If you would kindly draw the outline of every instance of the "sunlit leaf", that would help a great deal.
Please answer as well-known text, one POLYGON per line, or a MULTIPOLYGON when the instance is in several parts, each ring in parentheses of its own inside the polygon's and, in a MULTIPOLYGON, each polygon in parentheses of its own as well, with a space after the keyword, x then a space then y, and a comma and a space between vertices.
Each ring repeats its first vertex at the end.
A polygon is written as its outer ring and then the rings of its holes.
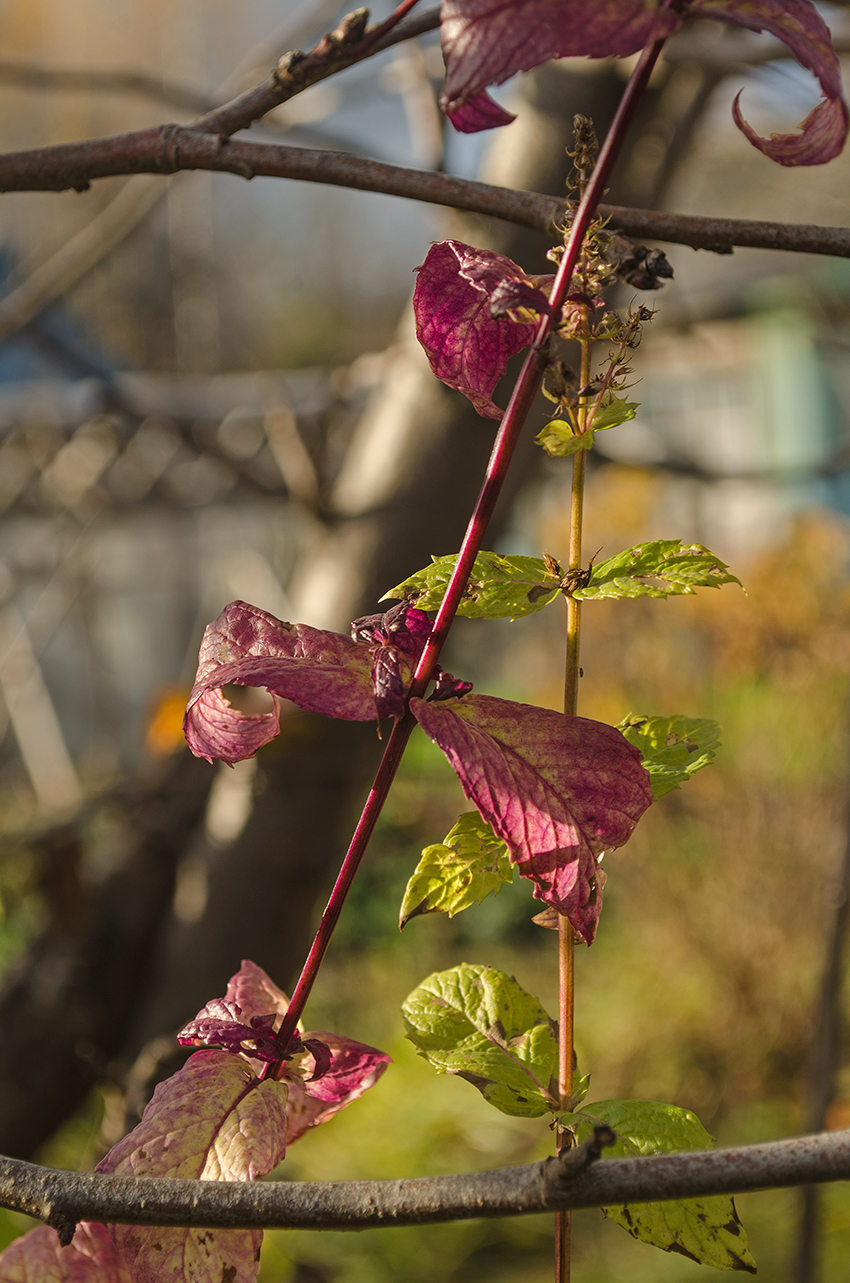
POLYGON ((556 1028, 538 1001, 519 986, 514 979, 490 967, 464 963, 449 970, 431 975, 405 999, 402 1009, 407 1035, 420 1053, 438 1072, 459 1075, 476 1087, 489 1102, 506 1114, 533 1118, 558 1107, 557 1069, 558 1051, 556 1028))
POLYGON ((466 794, 502 840, 506 842, 520 873, 535 882, 534 895, 568 917, 579 939, 592 943, 601 908, 603 878, 597 862, 603 851, 624 845, 653 796, 637 750, 612 726, 527 705, 475 694, 440 704, 412 698, 410 708, 420 725, 446 754, 466 794))
POLYGON ((634 419, 637 411, 640 407, 639 403, 630 401, 612 394, 606 398, 593 415, 590 424, 593 431, 612 429, 634 419))
POLYGON ((563 419, 553 419, 537 435, 534 440, 552 457, 569 457, 581 450, 591 450, 594 444, 593 430, 575 434, 569 422, 563 419))
MULTIPOLYGON (((522 556, 505 556, 483 550, 475 559, 469 582, 458 608, 458 614, 470 618, 518 618, 541 610, 555 599, 559 592, 558 579, 548 570, 542 559, 522 556)), ((438 609, 455 566, 456 555, 434 557, 431 565, 411 576, 385 594, 381 600, 405 597, 426 611, 438 609)))
MULTIPOLYGON (((746 1233, 741 1225, 733 1200, 725 1195, 697 1199, 603 1207, 603 1212, 639 1240, 719 1269, 756 1272, 755 1263, 749 1251, 746 1233)), ((616 1100, 590 1103, 577 1113, 565 1115, 563 1121, 575 1127, 580 1141, 588 1138, 597 1124, 606 1122, 617 1134, 617 1144, 605 1150, 606 1157, 620 1158, 710 1148, 713 1142, 711 1137, 692 1112, 668 1104, 648 1101, 616 1100)))
MULTIPOLYGON (((382 614, 354 620, 351 637, 301 624, 288 624, 249 604, 238 601, 230 604, 206 629, 200 649, 198 671, 184 719, 184 731, 191 751, 197 756, 234 763, 251 756, 279 733, 279 701, 284 697, 306 711, 353 721, 375 720, 404 711, 404 693, 433 626, 424 613, 403 602, 382 614), (230 684, 264 687, 273 698, 273 711, 252 715, 232 707, 221 688, 230 684)), ((442 673, 442 697, 470 690, 470 683, 459 683, 442 673)))
MULTIPOLYGON (((103 1158, 97 1171, 130 1176, 165 1176, 212 1180, 252 1180, 274 1169, 285 1153, 287 1085, 271 1078, 261 1081, 246 1060, 223 1051, 197 1051, 173 1077, 158 1085, 139 1125, 103 1158)), ((195 1283, 254 1283, 262 1232, 116 1225, 109 1227, 112 1240, 132 1270, 136 1283, 181 1283, 188 1278, 195 1283)))
POLYGON ((711 763, 720 744, 721 729, 718 723, 710 719, 697 719, 676 715, 669 717, 647 717, 630 713, 618 726, 627 740, 641 752, 642 763, 649 774, 655 800, 678 787, 693 774, 711 763))
POLYGON ((700 587, 719 587, 727 583, 741 583, 717 556, 700 544, 684 544, 678 539, 661 539, 634 546, 594 566, 587 587, 576 589, 573 596, 583 599, 654 597, 690 594, 700 587))
POLYGON ((480 902, 491 892, 498 892, 506 882, 511 882, 513 874, 506 844, 495 836, 491 828, 477 812, 468 812, 460 817, 442 843, 426 847, 405 891, 400 913, 400 928, 404 927, 410 919, 423 914, 442 912, 452 916, 476 902, 480 902))

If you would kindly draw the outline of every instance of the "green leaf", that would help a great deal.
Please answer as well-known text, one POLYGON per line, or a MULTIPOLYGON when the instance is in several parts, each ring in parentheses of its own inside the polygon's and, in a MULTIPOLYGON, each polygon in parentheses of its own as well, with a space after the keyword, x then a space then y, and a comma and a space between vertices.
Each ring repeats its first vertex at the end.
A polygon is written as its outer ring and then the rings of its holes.
MULTIPOLYGON (((559 578, 549 571, 542 559, 520 556, 504 556, 482 550, 476 557, 469 583, 459 606, 458 614, 471 618, 516 618, 539 611, 555 599, 559 592, 559 578)), ((432 559, 432 565, 418 572, 389 591, 380 599, 406 598, 423 610, 436 610, 440 605, 456 561, 456 554, 432 559)))
POLYGON ((625 399, 612 394, 603 403, 592 417, 590 423, 591 431, 605 430, 617 427, 626 422, 634 419, 640 403, 630 402, 625 399))
POLYGON ((532 1118, 558 1109, 557 1065, 558 1055, 556 1027, 536 998, 525 992, 513 978, 491 967, 463 963, 449 970, 433 974, 407 997, 401 1009, 409 1040, 438 1072, 460 1075, 477 1088, 489 1102, 505 1114, 532 1118))
MULTIPOLYGON (((725 1195, 699 1199, 611 1206, 602 1209, 604 1213, 638 1239, 666 1251, 675 1252, 718 1269, 739 1270, 755 1273, 756 1265, 749 1251, 746 1233, 739 1220, 733 1200, 725 1195)), ((660 1102, 617 1100, 595 1102, 578 1113, 564 1115, 562 1122, 575 1127, 579 1141, 586 1139, 596 1124, 607 1123, 617 1134, 618 1142, 604 1153, 617 1158, 709 1148, 713 1140, 692 1112, 660 1102)))
POLYGON ((553 419, 535 436, 535 443, 539 444, 551 457, 568 457, 582 450, 588 450, 593 447, 594 441, 593 431, 574 434, 571 424, 567 420, 553 419))
POLYGON ((717 587, 730 582, 740 584, 740 580, 728 573, 728 566, 701 544, 684 544, 678 539, 652 541, 634 546, 593 567, 588 587, 576 589, 573 594, 576 598, 587 599, 650 597, 691 594, 699 587, 717 587))
POLYGON ((534 440, 552 457, 568 457, 583 449, 588 450, 594 446, 594 431, 611 429, 633 419, 640 405, 610 393, 590 416, 587 430, 580 434, 574 434, 571 423, 563 419, 553 419, 538 434, 534 440))
POLYGON ((652 717, 630 714, 617 726, 625 738, 641 752, 643 766, 649 772, 654 800, 677 788, 693 774, 711 763, 720 744, 721 729, 718 723, 710 719, 689 718, 679 715, 668 717, 652 717))
POLYGON ((490 826, 477 811, 462 814, 442 843, 426 847, 406 888, 400 912, 400 930, 412 918, 426 913, 444 912, 451 917, 476 902, 480 902, 491 892, 498 892, 505 883, 512 881, 513 873, 506 843, 497 838, 490 826))

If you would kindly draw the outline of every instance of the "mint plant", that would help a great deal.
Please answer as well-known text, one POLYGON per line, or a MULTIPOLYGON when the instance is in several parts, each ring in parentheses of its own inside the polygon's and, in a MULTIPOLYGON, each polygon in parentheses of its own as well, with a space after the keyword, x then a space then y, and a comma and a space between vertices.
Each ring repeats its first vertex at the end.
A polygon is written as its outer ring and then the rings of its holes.
MULTIPOLYGON (((690 1111, 658 1101, 589 1101, 589 1067, 576 1065, 573 1047, 573 954, 575 942, 592 945, 604 903, 603 855, 626 843, 646 808, 711 761, 720 737, 716 723, 679 714, 626 714, 617 728, 577 716, 582 604, 595 599, 686 594, 739 581, 712 551, 668 537, 585 562, 582 545, 585 468, 597 432, 614 430, 635 416, 629 361, 652 314, 642 305, 617 314, 605 297, 620 276, 641 288, 655 288, 671 272, 662 255, 645 252, 624 268, 598 204, 664 41, 689 15, 719 18, 777 36, 819 78, 825 97, 794 134, 759 138, 734 106, 736 123, 757 148, 783 165, 824 163, 841 151, 849 125, 828 30, 809 0, 663 0, 518 0, 496 7, 483 0, 444 0, 441 21, 446 74, 442 105, 455 127, 468 132, 505 124, 512 118, 487 95, 487 88, 556 56, 640 55, 611 129, 599 152, 590 122, 577 117, 572 201, 549 276, 532 276, 504 256, 449 240, 431 247, 419 271, 414 301, 418 335, 436 376, 500 424, 485 480, 460 551, 412 574, 385 594, 399 604, 353 622, 350 636, 281 621, 244 602, 233 602, 206 630, 184 728, 193 754, 232 764, 250 757, 278 734, 280 699, 333 718, 391 723, 382 762, 291 1001, 255 963, 244 961, 222 998, 210 1001, 178 1036, 193 1052, 180 1071, 158 1087, 138 1126, 109 1152, 98 1168, 103 1175, 252 1182, 276 1169, 290 1144, 362 1095, 385 1070, 390 1059, 376 1049, 333 1034, 301 1030, 302 1013, 412 729, 419 725, 445 754, 474 810, 461 816, 445 839, 426 848, 403 897, 401 926, 420 916, 464 911, 519 873, 543 907, 534 921, 558 932, 559 1012, 555 1021, 517 980, 487 966, 464 963, 426 978, 407 998, 402 1012, 410 1039, 437 1071, 463 1077, 501 1112, 530 1118, 550 1114, 563 1170, 575 1145, 594 1158, 604 1143, 620 1155, 658 1155, 710 1146, 710 1136, 690 1111), (567 650, 563 713, 484 695, 440 667, 439 658, 454 616, 521 619, 564 598, 567 650), (571 525, 565 557, 507 557, 482 549, 486 529, 518 439, 540 387, 556 409, 536 440, 550 456, 572 461, 571 525), (242 713, 225 696, 228 685, 264 687, 273 698, 271 712, 242 713), (493 399, 509 359, 529 349, 505 411, 493 399), (572 369, 564 343, 578 344, 578 369, 572 369)), ((113 1280, 117 1283, 247 1283, 257 1277, 259 1230, 83 1223, 53 1218, 60 1235, 43 1226, 15 1243, 2 1257, 0 1279, 113 1280)), ((755 1271, 744 1231, 728 1194, 666 1202, 610 1203, 605 1213, 642 1241, 719 1268, 755 1271)), ((311 60, 293 57, 280 76, 313 74, 326 56, 333 71, 371 53, 413 5, 407 0, 387 22, 367 33, 365 15, 353 15, 311 60)), ((557 1279, 570 1278, 570 1213, 560 1211, 557 1234, 557 1279)), ((231 133, 250 110, 245 102, 231 113, 231 133)), ((216 153, 227 151, 223 108, 216 153)))

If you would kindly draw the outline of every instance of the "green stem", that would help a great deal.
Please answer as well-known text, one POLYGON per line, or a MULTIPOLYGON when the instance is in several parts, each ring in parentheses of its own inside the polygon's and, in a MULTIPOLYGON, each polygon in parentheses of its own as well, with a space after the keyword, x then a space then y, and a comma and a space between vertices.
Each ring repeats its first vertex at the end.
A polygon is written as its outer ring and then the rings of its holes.
MULTIPOLYGON (((559 959, 559 1089, 561 1110, 566 1110, 572 1093, 574 1050, 574 931, 568 919, 563 915, 559 919, 558 955, 559 959)), ((578 703, 581 609, 581 602, 568 595, 567 600, 567 642, 565 672, 564 714, 576 716, 578 703)), ((581 568, 584 496, 587 450, 578 450, 572 457, 573 463, 570 507, 569 558, 568 568, 572 570, 581 568)), ((571 1212, 566 1210, 556 1214, 556 1283, 570 1283, 571 1212)), ((591 341, 583 338, 581 345, 581 387, 589 386, 591 377, 591 341)), ((584 397, 579 405, 577 427, 581 433, 587 426, 588 402, 584 397)), ((572 1143, 572 1133, 560 1126, 557 1131, 557 1147, 559 1151, 572 1143)))

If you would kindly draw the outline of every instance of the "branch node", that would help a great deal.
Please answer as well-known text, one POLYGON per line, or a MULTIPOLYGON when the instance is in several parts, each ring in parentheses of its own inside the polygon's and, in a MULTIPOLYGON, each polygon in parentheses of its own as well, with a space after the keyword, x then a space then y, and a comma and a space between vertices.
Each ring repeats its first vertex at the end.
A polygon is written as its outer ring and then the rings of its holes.
POLYGON ((77 1225, 77 1221, 60 1212, 52 1212, 45 1220, 56 1232, 59 1239, 60 1246, 67 1247, 72 1243, 77 1225))
POLYGON ((601 1157, 603 1148, 613 1145, 617 1141, 616 1133, 608 1126, 603 1124, 594 1127, 592 1135, 581 1144, 573 1148, 563 1148, 557 1156, 545 1161, 543 1176, 546 1187, 552 1194, 561 1196, 569 1190, 576 1179, 601 1157))
POLYGON ((356 45, 362 39, 369 21, 370 13, 368 8, 362 7, 344 16, 337 27, 330 35, 330 39, 336 44, 342 46, 356 45))
POLYGON ((288 52, 280 58, 273 72, 273 79, 279 84, 283 84, 286 79, 290 78, 295 68, 304 60, 306 56, 303 51, 296 49, 288 52))
POLYGON ((159 163, 160 172, 167 173, 177 173, 181 167, 181 162, 179 142, 179 137, 182 131, 182 126, 175 124, 162 125, 160 132, 161 140, 159 163))

